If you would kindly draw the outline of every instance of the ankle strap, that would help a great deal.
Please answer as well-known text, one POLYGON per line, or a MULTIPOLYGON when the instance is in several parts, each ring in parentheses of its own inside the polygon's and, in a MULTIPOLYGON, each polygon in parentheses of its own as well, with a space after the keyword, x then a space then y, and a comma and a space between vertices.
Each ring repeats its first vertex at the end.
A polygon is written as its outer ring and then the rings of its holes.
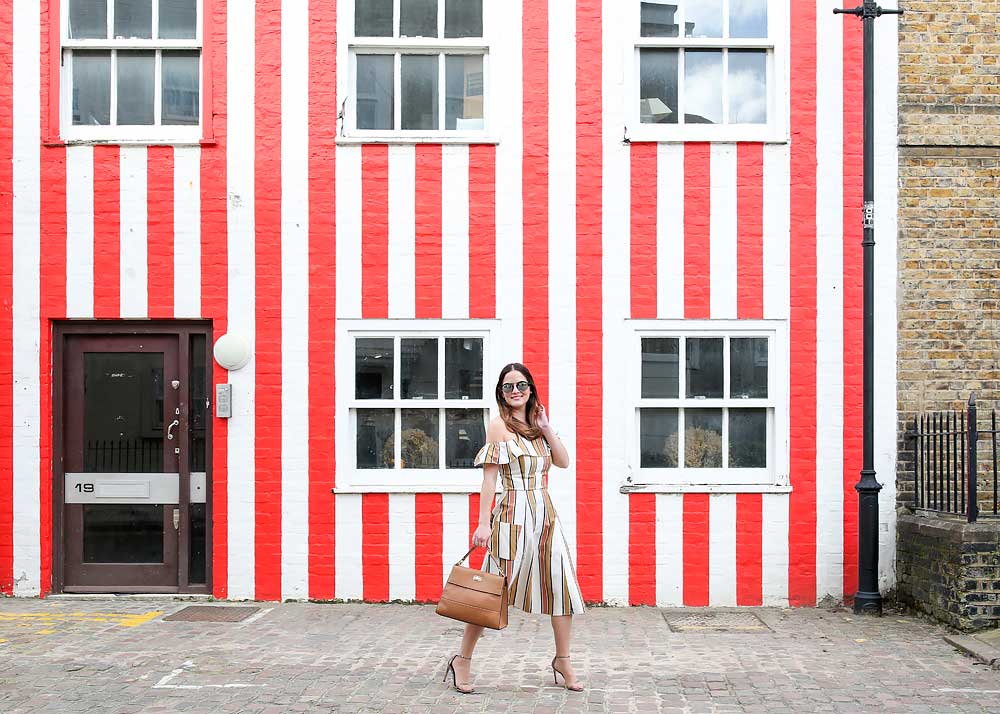
POLYGON ((472 658, 463 656, 460 654, 456 654, 455 657, 471 661, 472 658))
POLYGON ((558 655, 553 658, 555 659, 568 659, 571 657, 569 656, 558 656, 558 655))

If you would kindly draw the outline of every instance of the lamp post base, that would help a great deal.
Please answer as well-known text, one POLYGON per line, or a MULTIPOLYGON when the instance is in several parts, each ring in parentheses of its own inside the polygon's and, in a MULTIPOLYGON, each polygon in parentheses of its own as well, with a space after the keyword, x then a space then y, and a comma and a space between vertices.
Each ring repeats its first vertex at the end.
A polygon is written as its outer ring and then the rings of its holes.
POLYGON ((883 599, 879 592, 869 592, 859 591, 855 594, 853 609, 854 614, 880 617, 883 613, 883 599))

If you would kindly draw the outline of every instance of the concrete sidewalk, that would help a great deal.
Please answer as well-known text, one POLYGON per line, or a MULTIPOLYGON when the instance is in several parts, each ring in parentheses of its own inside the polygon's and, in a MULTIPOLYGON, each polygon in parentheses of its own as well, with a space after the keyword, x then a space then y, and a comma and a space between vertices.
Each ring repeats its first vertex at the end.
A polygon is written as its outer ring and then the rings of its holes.
POLYGON ((218 603, 224 605, 261 608, 248 619, 238 623, 172 622, 162 618, 191 604, 172 600, 0 600, 0 713, 68 712, 73 713, 237 712, 277 714, 287 712, 390 713, 515 712, 550 714, 557 712, 857 712, 1000 712, 1000 674, 963 655, 943 640, 946 631, 919 619, 891 614, 880 619, 854 618, 848 611, 824 609, 682 610, 594 608, 575 621, 574 661, 588 691, 576 695, 553 685, 548 664, 553 652, 549 619, 512 610, 510 628, 482 639, 474 663, 477 694, 462 696, 441 683, 446 657, 456 651, 461 625, 436 616, 432 606, 286 603, 218 603))

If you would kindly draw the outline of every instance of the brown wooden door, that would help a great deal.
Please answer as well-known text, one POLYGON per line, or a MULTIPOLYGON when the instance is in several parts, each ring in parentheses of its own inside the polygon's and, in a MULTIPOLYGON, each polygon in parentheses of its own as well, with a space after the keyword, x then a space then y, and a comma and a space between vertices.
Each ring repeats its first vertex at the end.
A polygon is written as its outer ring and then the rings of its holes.
POLYGON ((67 335, 63 360, 64 446, 64 591, 169 591, 178 589, 178 546, 182 528, 187 526, 187 518, 182 519, 179 496, 181 484, 180 443, 186 438, 187 420, 181 418, 180 401, 179 340, 177 335, 130 335, 108 336, 67 335))

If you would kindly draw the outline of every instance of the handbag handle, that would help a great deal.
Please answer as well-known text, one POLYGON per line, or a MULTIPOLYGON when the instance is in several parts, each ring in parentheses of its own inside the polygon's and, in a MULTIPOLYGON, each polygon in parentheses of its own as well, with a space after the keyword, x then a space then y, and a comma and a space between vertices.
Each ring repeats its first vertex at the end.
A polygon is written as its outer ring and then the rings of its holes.
MULTIPOLYGON (((497 558, 496 559, 487 547, 487 552, 490 558, 495 561, 499 570, 505 581, 506 581, 508 577, 504 569, 497 558)), ((457 566, 461 566, 476 549, 476 546, 472 546, 465 555, 460 558, 461 559, 454 564, 457 566)))

